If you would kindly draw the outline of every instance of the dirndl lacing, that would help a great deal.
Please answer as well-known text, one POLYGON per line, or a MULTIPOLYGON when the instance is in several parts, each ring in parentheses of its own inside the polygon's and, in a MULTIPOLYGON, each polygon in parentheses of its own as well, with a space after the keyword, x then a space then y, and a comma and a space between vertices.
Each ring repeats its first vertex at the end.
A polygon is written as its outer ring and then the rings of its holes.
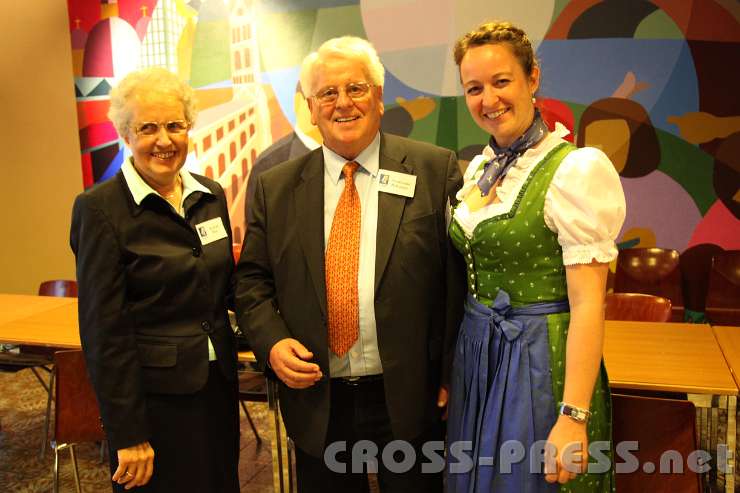
POLYGON ((569 311, 568 300, 539 303, 512 308, 508 293, 501 289, 491 306, 483 305, 469 294, 456 348, 451 387, 448 427, 448 464, 447 493, 479 493, 501 492, 532 493, 557 491, 558 486, 545 482, 542 471, 541 449, 557 417, 552 391, 547 320, 544 315, 569 311), (525 455, 517 460, 520 453, 525 455))

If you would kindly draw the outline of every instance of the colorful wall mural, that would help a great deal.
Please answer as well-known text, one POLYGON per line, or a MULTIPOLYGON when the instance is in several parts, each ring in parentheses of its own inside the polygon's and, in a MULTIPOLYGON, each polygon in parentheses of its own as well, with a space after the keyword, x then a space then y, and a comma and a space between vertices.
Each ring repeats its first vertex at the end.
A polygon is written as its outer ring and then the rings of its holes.
POLYGON ((384 130, 454 149, 463 160, 470 160, 487 140, 467 112, 450 49, 457 37, 485 19, 508 19, 522 26, 531 36, 543 71, 538 103, 549 125, 559 120, 572 131, 570 139, 578 145, 598 146, 608 153, 621 176, 628 204, 627 219, 619 237, 620 247, 659 246, 684 252, 706 242, 724 249, 740 249, 740 75, 735 66, 740 40, 740 4, 735 0, 455 0, 118 0, 68 0, 73 52, 84 186, 112 177, 127 154, 106 117, 109 89, 123 74, 138 67, 160 65, 178 73, 197 89, 201 111, 193 131, 188 168, 218 180, 226 190, 236 239, 242 237, 247 177, 258 156, 275 142, 265 155, 286 156, 317 146, 321 137, 311 125, 297 83, 301 59, 328 38, 346 34, 368 38, 376 47, 386 68, 384 130))

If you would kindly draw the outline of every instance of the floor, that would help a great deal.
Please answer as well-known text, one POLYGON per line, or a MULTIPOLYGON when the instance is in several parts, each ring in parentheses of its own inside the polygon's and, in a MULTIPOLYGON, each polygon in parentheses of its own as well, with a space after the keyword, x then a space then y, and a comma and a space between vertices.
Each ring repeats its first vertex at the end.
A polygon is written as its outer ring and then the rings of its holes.
MULTIPOLYGON (((43 460, 39 458, 39 453, 46 399, 46 393, 29 369, 14 373, 0 373, 0 491, 18 493, 46 493, 52 491, 52 481, 53 451, 49 450, 43 460)), ((264 439, 262 445, 258 446, 247 420, 242 413, 241 429, 242 435, 239 473, 242 493, 272 493, 272 466, 270 445, 267 433, 267 404, 251 402, 247 404, 251 416, 264 439)), ((94 443, 79 444, 76 449, 83 492, 110 492, 108 464, 99 462, 99 449, 94 443)), ((68 452, 60 452, 60 492, 75 492, 71 463, 68 452)))

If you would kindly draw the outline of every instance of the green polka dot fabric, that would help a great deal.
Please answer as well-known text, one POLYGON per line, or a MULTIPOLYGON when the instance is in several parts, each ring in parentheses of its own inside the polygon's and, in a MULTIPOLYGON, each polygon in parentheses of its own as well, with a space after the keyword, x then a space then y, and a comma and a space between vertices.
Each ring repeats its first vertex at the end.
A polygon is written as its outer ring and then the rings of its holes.
MULTIPOLYGON (((481 221, 476 227, 471 238, 467 237, 457 222, 453 220, 450 226, 451 239, 458 250, 462 252, 466 260, 468 290, 481 304, 490 305, 501 288, 510 295, 512 307, 516 307, 538 302, 557 301, 567 298, 566 276, 562 258, 562 250, 555 235, 544 222, 545 197, 552 179, 564 157, 576 147, 571 144, 563 143, 551 151, 532 171, 520 191, 510 211, 481 221)), ((564 386, 567 336, 570 313, 547 315, 554 407, 562 400, 564 386)), ((603 363, 596 383, 590 408, 592 415, 588 425, 589 444, 596 441, 611 441, 611 403, 607 376, 603 363)), ((584 474, 560 487, 560 492, 615 492, 613 472, 604 474, 584 474)), ((612 460, 611 450, 605 454, 612 460)))

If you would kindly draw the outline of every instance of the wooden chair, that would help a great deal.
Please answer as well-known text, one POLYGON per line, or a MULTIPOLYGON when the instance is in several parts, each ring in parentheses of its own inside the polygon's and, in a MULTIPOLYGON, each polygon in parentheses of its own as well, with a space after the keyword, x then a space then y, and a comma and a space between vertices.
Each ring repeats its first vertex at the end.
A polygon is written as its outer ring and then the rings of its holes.
POLYGON ((707 317, 713 325, 740 325, 740 250, 731 250, 718 253, 714 256, 710 273, 706 304, 707 317))
MULTIPOLYGON (((53 381, 54 375, 52 370, 55 348, 21 345, 16 348, 16 352, 0 352, 0 371, 15 372, 29 368, 47 393, 47 402, 42 440, 40 452, 40 457, 44 458, 49 428, 52 397, 53 381), (49 374, 49 382, 42 378, 41 371, 49 374)), ((41 283, 38 290, 38 295, 45 296, 77 297, 77 283, 73 280, 52 280, 41 283)))
MULTIPOLYGON (((76 280, 50 280, 42 282, 39 286, 38 292, 38 296, 70 297, 77 298, 78 286, 76 280)), ((34 373, 46 390, 48 395, 41 449, 40 455, 43 459, 45 455, 48 433, 51 409, 53 382, 54 375, 50 366, 42 366, 39 368, 50 373, 49 385, 47 387, 37 373, 35 368, 31 368, 34 373)), ((38 355, 48 360, 48 365, 53 365, 54 353, 58 348, 31 346, 25 346, 20 346, 21 353, 38 355)))
MULTIPOLYGON (((702 491, 701 475, 690 470, 687 465, 689 454, 698 449, 696 426, 696 410, 693 403, 683 400, 664 399, 617 394, 613 394, 613 442, 615 446, 626 441, 636 441, 639 445, 639 450, 630 449, 630 453, 636 457, 639 463, 636 471, 628 473, 616 474, 616 490, 621 493, 644 492, 666 493, 681 492, 689 493, 702 491), (677 451, 681 458, 681 469, 677 464, 672 467, 673 474, 660 474, 661 457, 665 466, 667 459, 675 454, 663 454, 668 451, 677 451), (655 470, 652 474, 644 470, 642 466, 648 462, 655 464, 655 470)), ((626 462, 621 458, 615 457, 616 462, 626 462)))
POLYGON ((59 451, 69 449, 72 462, 75 484, 77 493, 81 492, 78 470, 74 447, 78 443, 82 442, 103 441, 105 437, 100 416, 98 404, 87 374, 84 357, 81 350, 57 351, 54 357, 55 365, 54 372, 56 376, 55 383, 55 406, 54 435, 52 441, 54 452, 53 479, 53 492, 58 493, 59 457, 59 451))
MULTIPOLYGON (((264 376, 258 373, 246 371, 239 374, 239 390, 238 397, 240 405, 247 418, 258 445, 262 444, 262 440, 245 403, 249 401, 260 402, 267 402, 267 394, 264 376)), ((242 244, 232 243, 232 254, 235 262, 238 262, 242 248, 242 244)), ((243 332, 239 331, 238 335, 243 336, 243 332)))
POLYGON ((605 303, 605 320, 618 320, 641 321, 666 322, 671 319, 671 301, 662 297, 637 293, 607 293, 605 303))
POLYGON ((38 290, 38 295, 43 296, 68 297, 72 297, 76 298, 78 290, 77 282, 73 280, 49 280, 41 283, 38 290))
POLYGON ((672 305, 672 321, 682 322, 684 309, 679 262, 679 253, 675 250, 656 248, 632 248, 619 251, 614 283, 614 293, 640 293, 663 297, 669 299, 672 305))

